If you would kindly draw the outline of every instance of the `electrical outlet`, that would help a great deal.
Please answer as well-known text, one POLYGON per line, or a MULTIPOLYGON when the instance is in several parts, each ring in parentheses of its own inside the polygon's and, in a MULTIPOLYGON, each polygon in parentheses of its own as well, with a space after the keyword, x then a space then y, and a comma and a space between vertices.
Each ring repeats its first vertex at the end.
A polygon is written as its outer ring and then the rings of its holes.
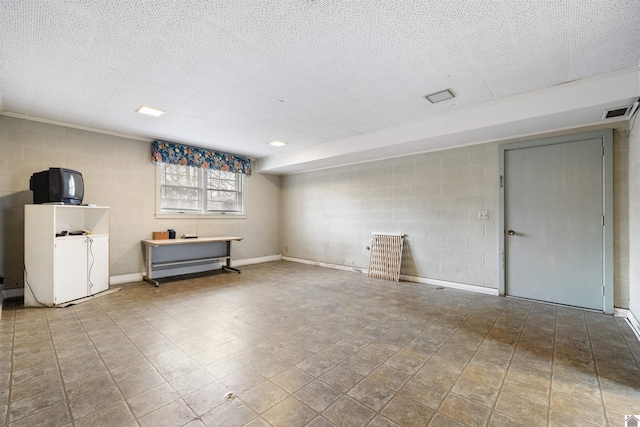
POLYGON ((488 210, 479 210, 478 213, 478 219, 481 220, 487 220, 489 219, 489 215, 488 210))

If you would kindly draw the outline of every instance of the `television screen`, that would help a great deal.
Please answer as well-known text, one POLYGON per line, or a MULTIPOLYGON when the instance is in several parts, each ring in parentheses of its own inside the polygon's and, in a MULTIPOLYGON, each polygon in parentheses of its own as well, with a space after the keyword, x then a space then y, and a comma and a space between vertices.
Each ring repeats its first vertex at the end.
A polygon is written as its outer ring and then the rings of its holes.
POLYGON ((81 205, 84 195, 84 185, 82 173, 74 170, 62 168, 50 168, 49 170, 33 174, 30 181, 30 188, 34 194, 34 203, 38 204, 47 203, 59 203, 77 205, 81 205))

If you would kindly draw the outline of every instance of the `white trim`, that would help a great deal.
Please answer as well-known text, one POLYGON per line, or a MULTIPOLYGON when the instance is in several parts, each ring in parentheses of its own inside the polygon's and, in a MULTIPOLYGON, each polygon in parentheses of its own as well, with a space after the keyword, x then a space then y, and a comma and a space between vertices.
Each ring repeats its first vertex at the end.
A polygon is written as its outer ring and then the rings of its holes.
POLYGON ((231 214, 229 213, 225 214, 221 213, 215 214, 174 214, 156 213, 155 215, 156 219, 246 219, 248 215, 244 214, 231 214))
POLYGON ((614 307, 614 309, 613 313, 614 317, 621 317, 625 318, 628 317, 629 314, 629 310, 627 309, 620 308, 614 307))
MULTIPOLYGON (((498 290, 493 288, 487 288, 479 286, 445 281, 405 275, 400 275, 400 279, 406 281, 450 288, 498 296, 498 290)), ((311 265, 324 267, 347 271, 355 272, 364 274, 368 274, 368 269, 365 268, 353 267, 303 259, 282 256, 282 260, 311 265)))
MULTIPOLYGON (((235 174, 236 186, 240 186, 239 196, 240 194, 241 212, 232 211, 212 212, 207 211, 207 169, 200 168, 195 166, 176 165, 187 168, 194 168, 197 172, 199 197, 202 201, 202 205, 199 210, 187 210, 183 211, 175 210, 163 210, 161 206, 162 170, 162 166, 168 163, 155 162, 155 192, 156 196, 155 207, 155 215, 156 219, 247 219, 248 185, 247 175, 243 174, 235 174)), ((190 187, 194 189, 197 187, 190 187)))
POLYGON ((631 311, 629 311, 626 319, 635 335, 638 340, 640 341, 640 322, 635 317, 631 311))
MULTIPOLYGON (((257 264, 282 260, 282 256, 278 254, 279 255, 274 255, 238 260, 232 260, 232 267, 239 267, 247 265, 257 264)), ((127 283, 143 281, 145 274, 144 272, 113 276, 110 277, 110 285, 117 285, 127 283)))
POLYGON ((361 268, 357 267, 352 267, 341 265, 322 262, 303 259, 282 256, 282 260, 300 263, 310 265, 323 267, 346 271, 361 273, 366 274, 368 273, 368 269, 361 268))
POLYGON ((449 288, 467 291, 497 296, 499 295, 498 289, 466 284, 419 277, 413 276, 404 275, 400 275, 400 279, 402 280, 436 286, 449 288))
POLYGON ((247 265, 258 264, 277 261, 281 261, 283 256, 279 254, 275 255, 245 259, 237 260, 232 260, 231 263, 232 267, 239 267, 247 265))
POLYGON ((143 281, 144 273, 133 273, 129 274, 114 276, 110 276, 110 285, 117 285, 127 283, 143 281))

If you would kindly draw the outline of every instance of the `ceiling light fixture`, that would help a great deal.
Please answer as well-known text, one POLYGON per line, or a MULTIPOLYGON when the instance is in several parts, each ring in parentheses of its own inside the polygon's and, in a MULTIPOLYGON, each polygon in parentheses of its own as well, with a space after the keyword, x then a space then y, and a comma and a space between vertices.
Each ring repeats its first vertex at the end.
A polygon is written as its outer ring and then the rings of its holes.
POLYGON ((451 89, 448 89, 428 95, 424 96, 432 103, 436 103, 451 99, 455 97, 455 95, 451 89))
POLYGON ((280 147, 288 145, 287 144, 283 142, 279 141, 273 141, 268 144, 276 147, 280 147))
POLYGON ((147 106, 143 105, 141 105, 138 109, 134 110, 137 112, 155 117, 159 117, 166 113, 164 111, 147 106))

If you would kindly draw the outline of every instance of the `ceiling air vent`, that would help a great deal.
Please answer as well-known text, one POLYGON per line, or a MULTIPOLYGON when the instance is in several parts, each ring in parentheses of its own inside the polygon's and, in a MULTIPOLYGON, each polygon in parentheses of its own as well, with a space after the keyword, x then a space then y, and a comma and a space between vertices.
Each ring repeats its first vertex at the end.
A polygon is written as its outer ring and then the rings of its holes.
POLYGON ((631 106, 622 107, 606 110, 603 112, 602 119, 607 119, 624 116, 628 114, 631 110, 633 106, 634 105, 629 105, 631 106))

